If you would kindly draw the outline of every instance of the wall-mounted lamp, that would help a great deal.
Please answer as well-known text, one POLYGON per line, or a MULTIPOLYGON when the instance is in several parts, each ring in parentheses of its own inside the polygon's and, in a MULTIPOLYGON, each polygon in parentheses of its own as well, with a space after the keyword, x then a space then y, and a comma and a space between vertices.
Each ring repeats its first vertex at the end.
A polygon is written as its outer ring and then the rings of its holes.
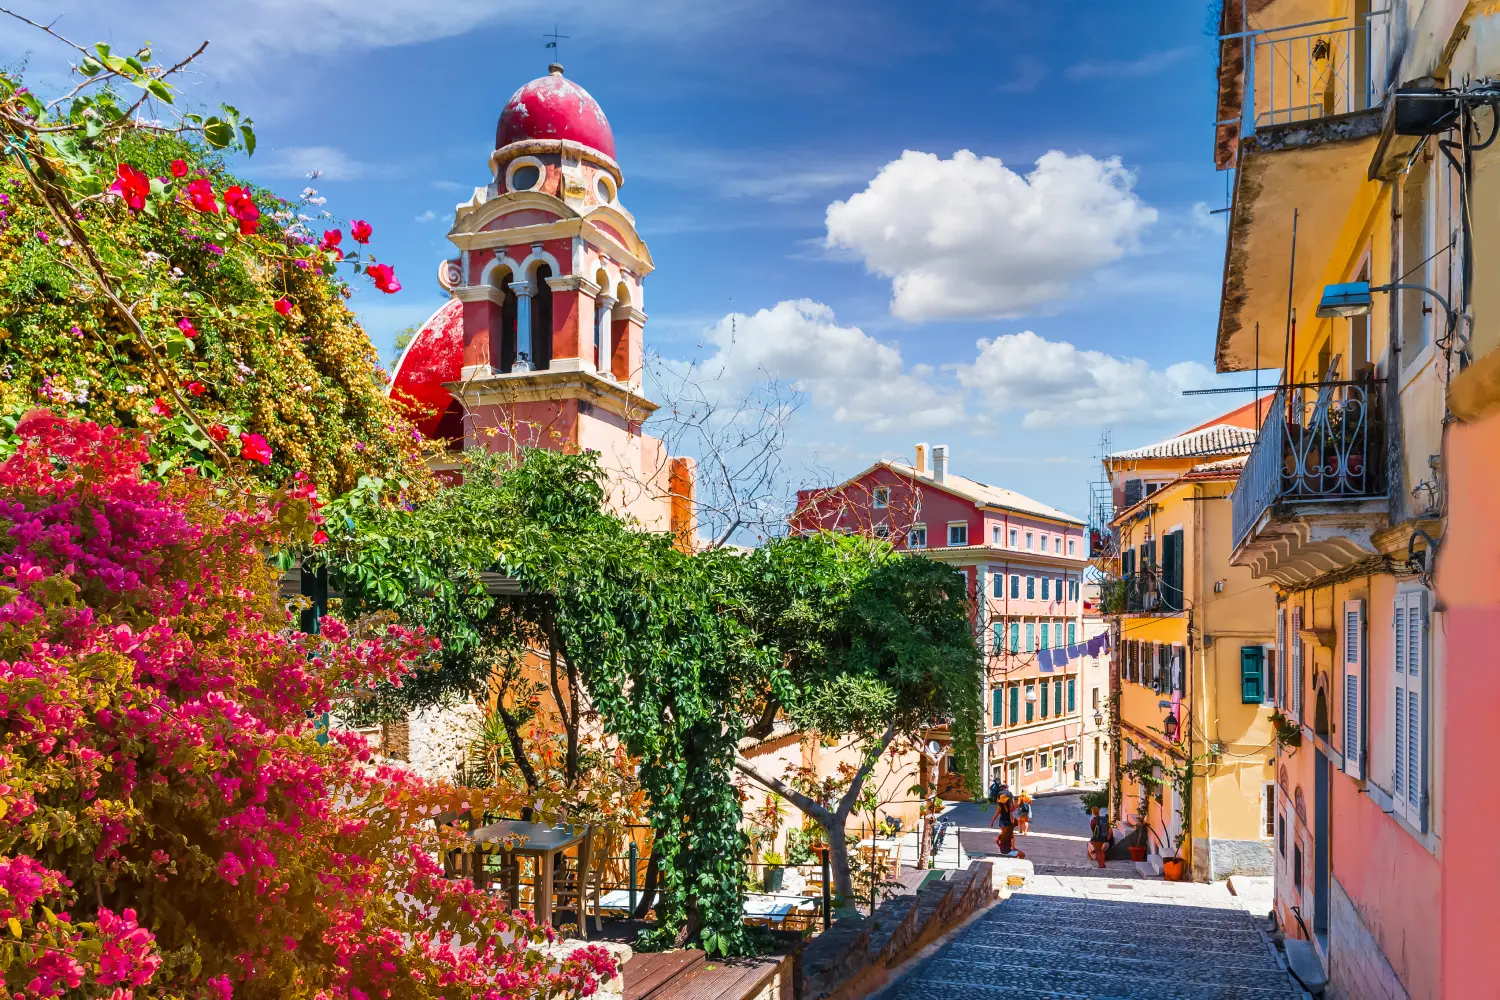
POLYGON ((1102 726, 1104 719, 1102 712, 1095 712, 1093 717, 1096 727, 1102 726))
POLYGON ((1163 731, 1169 742, 1176 743, 1179 729, 1179 722, 1175 714, 1169 713, 1163 723, 1163 731))
POLYGON ((1319 318, 1350 318, 1369 314, 1373 307, 1372 293, 1379 292, 1384 293, 1399 290, 1409 290, 1422 292, 1436 300, 1442 308, 1447 318, 1450 331, 1456 326, 1457 316, 1444 296, 1427 286, 1410 283, 1395 283, 1373 286, 1367 280, 1325 285, 1316 313, 1319 318))

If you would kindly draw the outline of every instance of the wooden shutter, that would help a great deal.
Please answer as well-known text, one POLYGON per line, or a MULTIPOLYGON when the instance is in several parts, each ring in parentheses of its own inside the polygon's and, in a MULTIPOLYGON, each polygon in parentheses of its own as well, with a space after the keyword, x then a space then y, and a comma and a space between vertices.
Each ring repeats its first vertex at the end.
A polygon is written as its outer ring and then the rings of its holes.
POLYGON ((1259 646, 1242 646, 1241 651, 1241 670, 1242 704, 1259 704, 1263 697, 1263 682, 1264 650, 1259 646))
POLYGON ((1019 723, 1019 711, 1020 689, 1019 685, 1011 685, 1009 696, 1009 708, 1010 724, 1014 726, 1019 723))
POLYGON ((1124 506, 1128 507, 1137 503, 1142 499, 1143 491, 1143 481, 1140 479, 1127 479, 1124 484, 1124 506))
POLYGON ((1067 681, 1067 710, 1070 714, 1076 710, 1076 702, 1075 698, 1076 692, 1076 678, 1069 678, 1067 681))
POLYGON ((992 725, 998 727, 1003 725, 1003 687, 997 686, 992 689, 992 725))
POLYGON ((1275 695, 1277 705, 1283 709, 1287 707, 1288 700, 1286 695, 1287 689, 1286 677, 1287 651, 1286 637, 1287 625, 1287 612, 1285 607, 1279 607, 1277 613, 1276 639, 1275 652, 1276 668, 1278 672, 1275 695))
POLYGON ((1394 750, 1392 785, 1395 812, 1403 817, 1407 815, 1407 795, 1406 678, 1407 644, 1406 617, 1407 593, 1397 593, 1393 617, 1394 637, 1393 641, 1394 667, 1393 674, 1394 750))
POLYGON ((1427 791, 1429 779, 1429 692, 1430 656, 1428 639, 1427 596, 1426 591, 1410 591, 1398 595, 1394 614, 1395 634, 1395 763, 1392 792, 1396 802, 1396 811, 1422 832, 1427 830, 1427 791))
POLYGON ((1054 714, 1060 716, 1063 714, 1063 681, 1060 679, 1055 679, 1053 684, 1054 706, 1054 714))
POLYGON ((1288 698, 1288 708, 1299 724, 1302 719, 1303 693, 1303 641, 1301 636, 1302 620, 1302 609, 1299 605, 1291 608, 1289 633, 1286 638, 1290 645, 1290 676, 1289 681, 1291 688, 1288 698))
POLYGON ((1342 745, 1345 772, 1355 779, 1363 778, 1363 713, 1362 702, 1364 690, 1364 602, 1360 600, 1344 601, 1344 625, 1343 632, 1344 652, 1343 661, 1344 691, 1343 736, 1342 745))

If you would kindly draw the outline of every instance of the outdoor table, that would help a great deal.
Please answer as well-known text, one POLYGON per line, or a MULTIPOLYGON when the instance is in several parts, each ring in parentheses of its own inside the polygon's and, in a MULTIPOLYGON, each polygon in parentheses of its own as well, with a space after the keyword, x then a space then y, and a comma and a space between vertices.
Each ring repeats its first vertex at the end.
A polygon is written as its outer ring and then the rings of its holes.
POLYGON ((746 897, 743 906, 743 917, 753 923, 763 923, 782 922, 792 911, 811 911, 816 905, 799 897, 789 896, 751 894, 746 897))
MULTIPOLYGON (((518 856, 529 856, 534 859, 536 872, 534 910, 538 921, 545 926, 550 926, 553 906, 553 884, 558 855, 582 842, 585 835, 583 826, 550 825, 520 821, 501 821, 475 830, 469 836, 476 844, 501 843, 511 838, 525 838, 509 851, 518 856)), ((519 885, 511 889, 511 907, 519 908, 519 885)), ((587 885, 588 871, 578 872, 580 886, 587 885)))

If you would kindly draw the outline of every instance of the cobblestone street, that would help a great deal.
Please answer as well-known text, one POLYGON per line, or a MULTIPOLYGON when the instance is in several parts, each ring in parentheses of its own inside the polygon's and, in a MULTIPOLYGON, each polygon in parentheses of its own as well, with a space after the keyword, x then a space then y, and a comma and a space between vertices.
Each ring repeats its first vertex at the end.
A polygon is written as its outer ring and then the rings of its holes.
MULTIPOLYGON (((1031 834, 1018 839, 1018 845, 1036 865, 1037 875, 1027 886, 962 929, 886 993, 892 1000, 1093 1000, 1097 998, 1151 998, 1155 1000, 1292 1000, 1305 996, 1283 967, 1247 901, 1231 894, 1225 884, 1184 884, 1143 877, 1129 861, 1111 861, 1105 870, 1089 866, 1084 852, 1086 821, 1074 795, 1038 799, 1031 834)), ((993 835, 978 827, 989 819, 974 804, 954 810, 956 821, 969 821, 962 834, 966 849, 979 854, 987 837, 993 851, 993 835)))

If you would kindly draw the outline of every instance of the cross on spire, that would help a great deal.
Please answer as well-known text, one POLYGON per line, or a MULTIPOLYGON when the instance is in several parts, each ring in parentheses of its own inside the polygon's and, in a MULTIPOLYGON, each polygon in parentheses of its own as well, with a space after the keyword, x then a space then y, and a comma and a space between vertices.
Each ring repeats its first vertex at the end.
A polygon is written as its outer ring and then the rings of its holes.
POLYGON ((571 38, 570 36, 559 34, 556 22, 552 33, 543 33, 543 37, 550 39, 544 47, 548 49, 557 50, 553 62, 560 62, 560 51, 559 40, 571 38))

